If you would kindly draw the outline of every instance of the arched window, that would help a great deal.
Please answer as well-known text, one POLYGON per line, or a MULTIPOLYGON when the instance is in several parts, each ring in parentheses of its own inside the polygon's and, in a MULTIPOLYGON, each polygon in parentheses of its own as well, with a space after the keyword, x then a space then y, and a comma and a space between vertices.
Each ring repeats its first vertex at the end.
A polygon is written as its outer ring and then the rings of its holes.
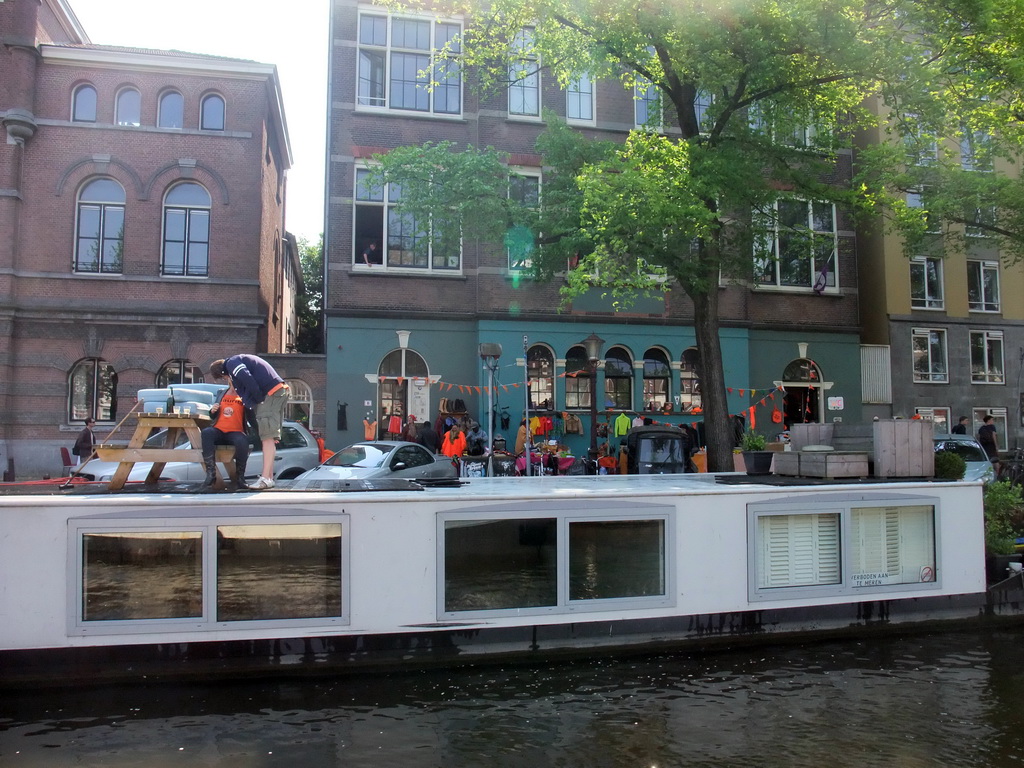
POLYGON ((141 96, 139 91, 133 88, 125 88, 119 92, 116 100, 115 117, 115 121, 117 125, 138 127, 141 123, 141 96))
POLYGON ((161 95, 159 102, 157 125, 162 128, 177 128, 179 129, 183 127, 184 106, 183 98, 180 93, 173 91, 168 91, 161 95))
POLYGON ((632 390, 633 382, 633 370, 632 361, 627 351, 620 347, 614 347, 608 351, 605 360, 605 408, 616 410, 632 410, 633 406, 632 390))
POLYGON ((786 382, 805 382, 819 385, 822 379, 820 370, 816 363, 811 360, 804 358, 799 358, 791 361, 784 370, 782 379, 786 382))
POLYGON ((162 274, 174 276, 208 276, 208 268, 211 198, 205 188, 195 182, 185 182, 172 187, 164 199, 164 220, 162 274))
POLYGON ((380 383, 380 412, 378 422, 378 434, 385 434, 390 416, 395 415, 399 416, 404 424, 409 414, 415 415, 421 421, 427 418, 426 414, 416 412, 416 404, 409 401, 409 383, 411 378, 428 378, 428 368, 422 356, 410 349, 396 349, 385 356, 378 369, 378 379, 380 383))
POLYGON ((643 409, 651 411, 662 410, 671 400, 670 384, 671 370, 667 354, 663 350, 656 348, 651 348, 644 353, 643 384, 643 409))
POLYGON ((201 104, 200 127, 203 130, 210 130, 223 131, 225 128, 225 103, 223 98, 216 94, 211 94, 204 97, 201 104))
POLYGON ((290 396, 285 413, 285 419, 298 422, 309 428, 312 422, 313 410, 313 401, 311 389, 308 384, 301 380, 289 378, 286 382, 289 388, 290 396))
POLYGON ((702 407, 700 383, 697 370, 698 360, 698 352, 696 348, 688 348, 682 352, 680 370, 680 411, 687 412, 702 407))
POLYGON ((530 409, 549 410, 554 409, 555 405, 554 392, 554 354, 547 346, 537 344, 530 347, 527 354, 527 375, 530 393, 530 409))
POLYGON ((73 367, 69 375, 68 419, 69 423, 83 422, 90 417, 94 418, 99 422, 113 422, 117 417, 117 375, 110 363, 98 358, 88 358, 80 361, 73 367))
POLYGON ((594 378, 585 348, 581 344, 571 348, 566 354, 566 375, 565 379, 566 391, 566 409, 590 409, 594 378))
POLYGON ((156 377, 156 387, 161 388, 166 387, 171 384, 181 384, 200 383, 204 381, 204 376, 201 369, 186 359, 175 359, 167 362, 162 366, 156 377))
POLYGON ((92 85, 85 84, 76 88, 73 95, 72 118, 73 122, 96 122, 97 116, 97 94, 95 89, 92 85))
POLYGON ((91 181, 81 188, 78 198, 74 268, 76 272, 121 273, 123 266, 123 246, 125 211, 125 191, 118 182, 108 178, 102 178, 91 181))

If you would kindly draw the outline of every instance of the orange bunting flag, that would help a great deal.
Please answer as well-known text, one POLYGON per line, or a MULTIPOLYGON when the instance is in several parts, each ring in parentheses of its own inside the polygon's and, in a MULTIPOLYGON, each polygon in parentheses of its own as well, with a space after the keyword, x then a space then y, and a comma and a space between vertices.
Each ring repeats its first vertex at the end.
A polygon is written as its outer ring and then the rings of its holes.
POLYGON ((518 383, 514 383, 514 384, 510 386, 513 386, 515 388, 519 388, 520 386, 520 384, 518 383))
POLYGON ((756 409, 753 405, 749 409, 749 428, 752 430, 756 428, 756 409))
POLYGON ((473 387, 477 395, 481 393, 481 387, 479 386, 475 386, 473 387))
POLYGON ((728 387, 727 390, 728 393, 731 394, 733 393, 733 389, 732 387, 728 387))
POLYGON ((741 389, 740 388, 739 393, 741 397, 745 396, 745 389, 741 389))
POLYGON ((401 386, 404 382, 405 378, 401 376, 397 377, 397 379, 399 386, 401 386))
POLYGON ((383 383, 386 379, 386 377, 384 376, 379 376, 379 382, 383 383))

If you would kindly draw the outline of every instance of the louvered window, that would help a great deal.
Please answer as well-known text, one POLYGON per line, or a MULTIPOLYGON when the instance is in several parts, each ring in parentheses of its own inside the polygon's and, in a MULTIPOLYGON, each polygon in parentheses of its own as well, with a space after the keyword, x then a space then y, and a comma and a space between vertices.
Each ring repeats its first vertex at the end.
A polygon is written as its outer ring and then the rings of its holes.
POLYGON ((840 536, 839 513, 814 514, 765 515, 758 518, 759 548, 757 563, 757 588, 764 589, 839 584, 841 579, 840 536))
POLYGON ((935 579, 935 559, 933 509, 930 505, 851 508, 849 557, 851 586, 856 587, 927 582, 935 579))

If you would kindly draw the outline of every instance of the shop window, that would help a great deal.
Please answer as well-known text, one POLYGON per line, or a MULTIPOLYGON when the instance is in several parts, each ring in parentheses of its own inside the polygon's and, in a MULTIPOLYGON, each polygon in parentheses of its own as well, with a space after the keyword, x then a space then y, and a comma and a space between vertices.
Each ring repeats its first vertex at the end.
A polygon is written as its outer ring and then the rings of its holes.
POLYGON ((513 116, 540 117, 540 65, 534 43, 534 28, 528 27, 520 30, 516 33, 511 46, 512 56, 508 71, 509 84, 508 89, 508 113, 513 116))
POLYGON ((141 95, 139 91, 133 88, 125 88, 118 93, 116 101, 115 118, 117 125, 137 127, 141 125, 141 95))
POLYGON ((165 196, 163 211, 164 230, 163 235, 163 252, 161 269, 163 276, 207 276, 209 269, 209 256, 211 201, 209 194, 201 185, 193 182, 186 182, 173 186, 165 196))
POLYGON ((590 409, 594 387, 594 375, 584 347, 578 345, 571 348, 566 355, 565 379, 566 393, 566 408, 572 410, 590 409))
POLYGON ((442 20, 426 16, 406 16, 363 13, 359 15, 357 93, 357 107, 409 111, 440 115, 459 115, 461 111, 462 78, 460 61, 462 28, 459 22, 442 20))
POLYGON ((380 186, 371 184, 368 169, 356 169, 354 219, 355 227, 353 263, 357 268, 426 272, 456 272, 461 266, 461 241, 448 242, 439 229, 433 232, 429 222, 423 222, 407 212, 399 212, 397 205, 401 197, 401 188, 395 184, 380 186))
POLYGON ((76 272, 91 273, 120 274, 123 268, 124 229, 125 223, 125 191, 118 182, 111 179, 95 179, 84 186, 79 193, 77 207, 76 238, 74 267, 76 272))
POLYGON ((755 275, 758 282, 764 287, 811 289, 818 293, 833 292, 837 286, 836 265, 837 242, 834 206, 830 203, 790 199, 782 199, 754 214, 755 237, 754 242, 755 275))
POLYGON ((80 361, 72 368, 68 380, 69 393, 68 406, 68 423, 84 423, 87 418, 93 418, 98 422, 113 422, 117 415, 117 389, 118 377, 113 367, 104 360, 97 358, 88 358, 80 361))
POLYGON ((970 332, 971 383, 1004 384, 1003 331, 983 330, 970 332))
POLYGON ((155 386, 159 388, 164 388, 172 384, 187 384, 204 382, 204 374, 198 366, 185 359, 177 359, 166 362, 160 369, 156 377, 155 386))
POLYGON ((948 383, 948 373, 946 349, 946 331, 942 329, 916 328, 912 330, 912 346, 913 378, 914 382, 931 383, 948 383))
POLYGON ((605 408, 613 410, 633 410, 633 367, 631 358, 627 351, 620 347, 613 347, 607 354, 605 360, 605 408))
POLYGON ((72 121, 77 122, 86 122, 95 123, 97 119, 97 94, 96 90, 93 86, 86 84, 80 86, 75 89, 72 100, 72 121))
POLYGON ((944 309, 943 272, 943 262, 942 258, 922 257, 914 257, 910 262, 911 292, 911 304, 914 309, 944 309))
POLYGON ((527 352, 527 375, 530 397, 530 410, 550 410, 555 407, 554 386, 554 355, 551 349, 544 345, 532 345, 527 352))
POLYGON ((691 412, 695 409, 701 408, 701 391, 698 373, 698 361, 699 357, 697 348, 687 348, 682 354, 680 362, 680 409, 684 412, 691 412))
POLYGON ((200 126, 201 130, 222 131, 225 129, 225 103, 223 98, 216 94, 209 94, 202 99, 200 111, 200 126))
POLYGON ((671 400, 670 384, 671 376, 671 369, 667 355, 662 349, 652 348, 645 351, 643 365, 643 395, 644 409, 650 411, 662 410, 671 400))
POLYGON ((169 91, 161 94, 158 104, 158 114, 157 125, 161 128, 169 128, 178 129, 183 128, 184 118, 184 101, 182 95, 175 91, 169 91))

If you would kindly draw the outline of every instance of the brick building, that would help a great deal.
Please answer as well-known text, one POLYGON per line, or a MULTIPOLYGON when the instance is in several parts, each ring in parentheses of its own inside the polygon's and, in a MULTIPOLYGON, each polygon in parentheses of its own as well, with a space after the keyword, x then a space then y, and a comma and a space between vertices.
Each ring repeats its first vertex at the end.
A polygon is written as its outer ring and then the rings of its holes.
MULTIPOLYGON (((0 5, 0 116, 4 129, 0 158, 0 464, 24 477, 60 470, 59 445, 70 445, 86 417, 95 416, 101 436, 118 424, 132 408, 138 388, 201 379, 211 360, 241 351, 286 352, 297 334, 294 303, 287 293, 296 286, 297 254, 284 229, 285 176, 291 156, 279 82, 274 65, 196 54, 92 45, 66 0, 3 0, 0 5)), ((321 365, 296 358, 296 368, 315 372, 307 393, 322 387, 321 365)), ((282 376, 303 376, 283 365, 282 376)))
MULTIPOLYGON (((624 313, 596 291, 561 310, 558 281, 537 284, 501 244, 464 242, 457 252, 418 254, 400 217, 390 214, 391 190, 370 189, 359 181, 372 155, 396 146, 445 141, 508 152, 521 179, 518 194, 537 197, 543 185, 544 167, 534 143, 545 127, 541 110, 551 110, 591 137, 622 141, 644 118, 646 103, 616 81, 581 81, 564 90, 542 69, 483 99, 471 86, 472 73, 459 71, 429 92, 415 85, 415 71, 427 69, 432 54, 463 29, 463 20, 430 14, 393 13, 351 0, 332 0, 327 224, 325 238, 328 399, 350 404, 346 429, 332 432, 331 443, 363 438, 363 420, 381 429, 393 412, 433 420, 443 414, 442 399, 463 399, 468 413, 485 423, 488 377, 478 352, 480 344, 501 343, 504 352, 497 364, 498 410, 508 409, 511 425, 497 431, 512 439, 524 405, 527 378, 535 411, 588 412, 591 381, 579 373, 589 366, 580 341, 594 332, 605 340, 594 391, 603 394, 600 421, 613 421, 621 413, 675 423, 700 421, 700 392, 694 369, 695 341, 692 304, 682 291, 669 284, 664 301, 640 301, 624 313), (371 240, 380 245, 364 264, 363 253, 371 240)), ((858 283, 853 225, 847 213, 830 207, 819 216, 823 230, 814 234, 834 241, 830 284, 820 294, 813 291, 814 273, 800 286, 771 274, 756 285, 721 285, 722 340, 730 413, 744 413, 755 404, 762 431, 772 432, 771 411, 777 405, 790 421, 860 419, 858 283), (786 385, 787 400, 759 401, 780 382, 786 385)), ((852 155, 841 151, 832 171, 835 184, 849 183, 852 155)), ((584 435, 565 438, 578 449, 589 439, 584 435)), ((803 216, 811 217, 811 204, 804 201, 803 216)))

